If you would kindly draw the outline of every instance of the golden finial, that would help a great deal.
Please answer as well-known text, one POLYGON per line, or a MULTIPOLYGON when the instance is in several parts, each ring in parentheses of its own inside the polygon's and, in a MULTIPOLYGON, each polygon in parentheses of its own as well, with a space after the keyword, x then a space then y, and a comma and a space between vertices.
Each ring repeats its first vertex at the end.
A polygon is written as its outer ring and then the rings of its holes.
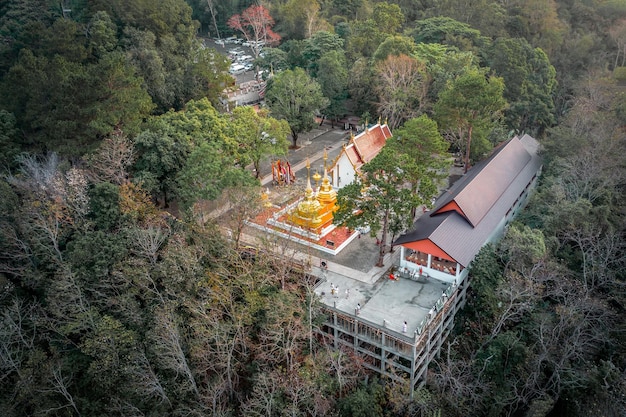
POLYGON ((307 180, 306 195, 309 196, 312 192, 311 180, 310 175, 310 162, 308 156, 306 165, 307 171, 307 180))
POLYGON ((388 124, 388 120, 386 116, 385 121, 385 123, 383 124, 387 125, 388 124))
POLYGON ((313 180, 314 180, 316 184, 316 188, 319 188, 319 183, 322 177, 321 176, 317 170, 313 176, 313 180))
POLYGON ((379 116, 378 121, 378 125, 382 124, 381 123, 381 116, 379 116))

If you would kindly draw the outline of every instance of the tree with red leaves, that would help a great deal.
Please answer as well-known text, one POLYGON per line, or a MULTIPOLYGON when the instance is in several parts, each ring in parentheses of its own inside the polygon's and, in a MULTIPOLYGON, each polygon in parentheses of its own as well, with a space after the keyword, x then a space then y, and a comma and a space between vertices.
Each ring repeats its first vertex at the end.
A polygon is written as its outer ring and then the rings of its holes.
POLYGON ((281 37, 271 29, 275 23, 268 10, 263 6, 252 5, 246 9, 240 14, 235 14, 228 20, 227 25, 231 28, 236 30, 242 33, 247 41, 251 44, 251 49, 257 59, 262 44, 270 46, 276 45, 280 41, 281 37))

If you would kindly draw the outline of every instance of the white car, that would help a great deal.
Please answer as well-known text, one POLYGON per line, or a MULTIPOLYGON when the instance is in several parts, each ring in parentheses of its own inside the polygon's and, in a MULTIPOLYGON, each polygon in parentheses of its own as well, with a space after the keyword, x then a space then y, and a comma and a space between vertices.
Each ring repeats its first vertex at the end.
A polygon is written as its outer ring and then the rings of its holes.
POLYGON ((232 75, 236 75, 241 74, 246 71, 244 65, 238 64, 234 64, 230 66, 229 73, 232 75))

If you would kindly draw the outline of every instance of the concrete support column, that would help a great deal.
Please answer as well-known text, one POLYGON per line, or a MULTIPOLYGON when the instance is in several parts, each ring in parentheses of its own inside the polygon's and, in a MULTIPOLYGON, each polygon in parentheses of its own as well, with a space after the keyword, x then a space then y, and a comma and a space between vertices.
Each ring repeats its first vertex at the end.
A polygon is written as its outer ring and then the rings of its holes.
POLYGON ((431 268, 432 255, 430 254, 428 254, 427 268, 431 268))
POLYGON ((381 339, 381 362, 380 366, 381 374, 385 372, 386 357, 385 342, 385 334, 383 331, 381 339))
POLYGON ((412 346, 412 355, 411 366, 410 387, 411 391, 410 392, 410 397, 412 400, 413 396, 413 393, 417 382, 416 379, 416 367, 417 355, 416 342, 414 342, 412 346))
POLYGON ((358 323, 358 319, 355 318, 354 325, 354 350, 356 354, 358 352, 357 348, 359 344, 359 340, 358 331, 359 328, 358 323))
POLYGON ((335 312, 333 312, 333 333, 334 337, 333 342, 334 348, 337 349, 338 347, 338 331, 337 326, 338 328, 337 321, 337 313, 335 312))

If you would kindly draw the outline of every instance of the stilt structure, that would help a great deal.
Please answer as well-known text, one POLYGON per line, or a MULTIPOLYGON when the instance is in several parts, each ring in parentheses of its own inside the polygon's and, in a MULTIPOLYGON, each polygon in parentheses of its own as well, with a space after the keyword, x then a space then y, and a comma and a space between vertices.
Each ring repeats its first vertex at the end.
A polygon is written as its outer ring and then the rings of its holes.
POLYGON ((440 353, 443 343, 449 335, 453 327, 456 314, 465 304, 469 285, 467 278, 458 286, 451 286, 416 329, 411 333, 404 333, 403 329, 390 329, 386 320, 381 324, 371 322, 361 317, 359 308, 352 314, 328 304, 321 307, 327 318, 318 332, 337 349, 341 347, 351 349, 361 357, 365 367, 395 381, 410 381, 411 392, 426 383, 429 363, 440 353))

